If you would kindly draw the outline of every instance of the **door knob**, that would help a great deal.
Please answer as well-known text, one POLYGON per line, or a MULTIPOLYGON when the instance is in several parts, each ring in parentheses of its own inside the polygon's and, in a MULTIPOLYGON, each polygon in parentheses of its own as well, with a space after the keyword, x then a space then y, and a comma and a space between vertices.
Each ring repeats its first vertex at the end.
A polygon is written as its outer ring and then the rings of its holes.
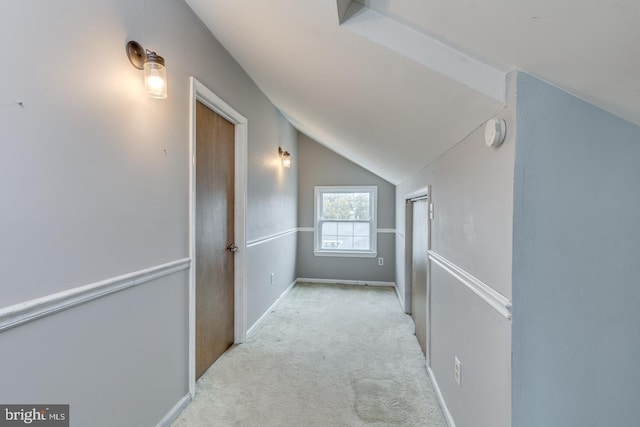
POLYGON ((238 246, 236 244, 232 243, 227 248, 230 252, 234 253, 238 251, 238 246))

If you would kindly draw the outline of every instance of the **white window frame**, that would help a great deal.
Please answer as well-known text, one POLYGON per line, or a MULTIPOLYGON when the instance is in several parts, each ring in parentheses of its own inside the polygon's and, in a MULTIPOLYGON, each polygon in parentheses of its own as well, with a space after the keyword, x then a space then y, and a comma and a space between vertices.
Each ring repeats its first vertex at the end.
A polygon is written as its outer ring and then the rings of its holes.
POLYGON ((377 257, 377 186, 314 186, 314 255, 319 256, 354 257, 377 257), (320 227, 321 223, 321 198, 324 193, 366 193, 371 193, 370 206, 371 219, 368 221, 370 224, 370 250, 366 251, 356 250, 334 250, 322 248, 320 227))

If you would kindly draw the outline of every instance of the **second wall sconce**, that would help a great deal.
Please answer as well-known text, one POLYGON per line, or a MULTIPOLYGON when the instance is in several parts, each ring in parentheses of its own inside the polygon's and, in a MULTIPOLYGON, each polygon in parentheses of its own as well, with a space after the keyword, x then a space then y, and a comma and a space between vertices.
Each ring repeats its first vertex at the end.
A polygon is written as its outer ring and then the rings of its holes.
POLYGON ((163 99, 167 98, 167 82, 164 58, 152 51, 146 50, 136 41, 129 41, 126 46, 127 54, 128 58, 133 66, 139 70, 144 70, 144 74, 145 90, 148 96, 157 99, 163 99))
POLYGON ((291 166, 291 157, 289 152, 287 151, 283 151, 281 147, 278 148, 278 153, 282 160, 282 166, 286 168, 290 168, 291 166))

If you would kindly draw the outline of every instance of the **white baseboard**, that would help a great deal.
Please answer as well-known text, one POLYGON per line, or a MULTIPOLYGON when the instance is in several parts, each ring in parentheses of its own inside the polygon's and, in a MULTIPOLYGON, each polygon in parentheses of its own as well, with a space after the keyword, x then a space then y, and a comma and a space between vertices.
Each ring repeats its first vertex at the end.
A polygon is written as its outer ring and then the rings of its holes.
POLYGON ((455 423, 451 414, 449 411, 441 391, 438 385, 434 374, 430 367, 427 367, 428 374, 440 405, 445 417, 445 419, 449 427, 456 427, 455 423))
POLYGON ((253 336, 259 327, 264 321, 271 312, 271 311, 277 307, 282 300, 291 290, 297 282, 296 279, 278 298, 263 314, 247 331, 247 339, 253 336))
POLYGON ((304 283, 332 284, 348 285, 367 286, 378 286, 395 287, 395 282, 371 281, 343 280, 337 279, 326 279, 304 278, 298 278, 296 282, 299 283, 303 282, 304 283))
POLYGON ((187 406, 191 401, 191 397, 189 393, 180 399, 176 404, 163 418, 157 425, 156 427, 168 427, 174 422, 187 406))

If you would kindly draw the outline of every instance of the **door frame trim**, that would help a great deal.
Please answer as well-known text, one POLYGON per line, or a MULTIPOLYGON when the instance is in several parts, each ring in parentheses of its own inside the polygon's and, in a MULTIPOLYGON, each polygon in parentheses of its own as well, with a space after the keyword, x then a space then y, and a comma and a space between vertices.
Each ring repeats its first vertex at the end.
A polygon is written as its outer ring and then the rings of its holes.
POLYGON ((412 279, 411 275, 412 271, 412 240, 413 236, 412 209, 407 209, 407 206, 414 201, 420 199, 429 197, 430 188, 428 186, 404 195, 405 217, 405 263, 404 268, 405 272, 404 291, 403 300, 404 298, 405 314, 411 314, 411 291, 412 279))
POLYGON ((234 344, 242 343, 246 340, 247 322, 246 265, 246 234, 247 176, 248 120, 194 77, 190 76, 189 138, 189 256, 193 260, 189 275, 189 328, 188 351, 189 392, 192 398, 195 396, 196 319, 195 256, 195 241, 196 165, 195 161, 196 149, 196 102, 199 101, 235 125, 234 146, 235 155, 234 161, 235 165, 234 236, 239 249, 235 254, 234 261, 234 344))
POLYGON ((425 187, 404 196, 405 204, 405 293, 405 312, 410 313, 411 307, 412 290, 413 246, 413 202, 424 199, 428 201, 427 210, 427 252, 426 256, 427 260, 426 295, 426 314, 427 318, 426 337, 426 350, 425 354, 426 366, 430 367, 431 357, 430 358, 431 349, 431 261, 427 254, 431 250, 431 240, 432 224, 431 213, 432 197, 431 184, 425 187), (407 208, 411 205, 411 209, 407 208))

